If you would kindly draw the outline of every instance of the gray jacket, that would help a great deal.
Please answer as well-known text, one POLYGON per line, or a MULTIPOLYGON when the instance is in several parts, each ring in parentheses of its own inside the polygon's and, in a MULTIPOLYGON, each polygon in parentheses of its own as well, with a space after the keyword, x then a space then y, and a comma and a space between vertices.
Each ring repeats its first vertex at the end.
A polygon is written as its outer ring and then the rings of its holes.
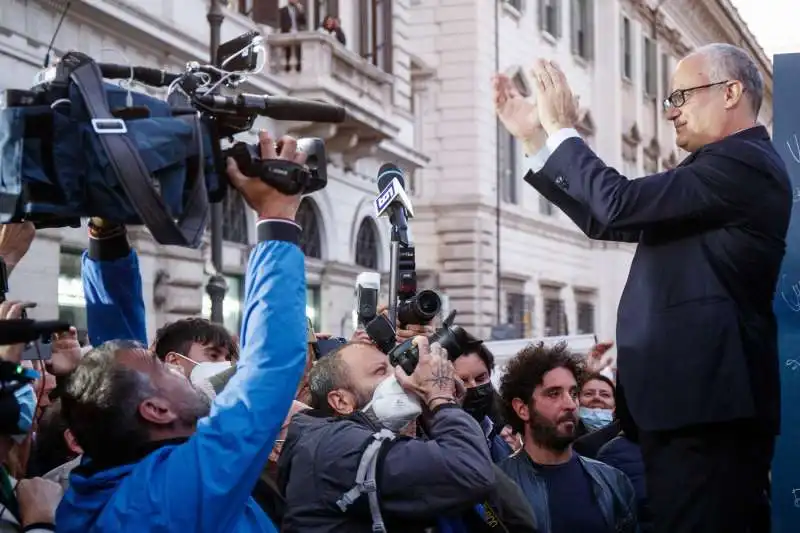
MULTIPOLYGON (((467 509, 488 496, 495 482, 493 466, 482 430, 471 416, 459 408, 439 408, 428 423, 429 441, 401 437, 384 443, 378 457, 376 480, 382 514, 389 532, 400 531, 407 533, 422 531, 439 517, 467 509)), ((367 533, 373 529, 366 496, 362 497, 344 513, 335 504, 355 483, 356 472, 362 453, 378 428, 360 412, 345 418, 328 418, 316 411, 306 411, 293 417, 279 461, 279 485, 283 488, 286 500, 286 510, 282 532, 287 533, 367 533)))
MULTIPOLYGON (((637 505, 636 496, 631 482, 621 471, 598 461, 578 456, 582 467, 592 481, 594 493, 610 530, 619 533, 639 533, 636 511, 637 505)), ((540 476, 537 468, 523 448, 498 465, 522 490, 531 506, 538 530, 542 533, 550 533, 551 529, 547 487, 544 479, 540 476)))

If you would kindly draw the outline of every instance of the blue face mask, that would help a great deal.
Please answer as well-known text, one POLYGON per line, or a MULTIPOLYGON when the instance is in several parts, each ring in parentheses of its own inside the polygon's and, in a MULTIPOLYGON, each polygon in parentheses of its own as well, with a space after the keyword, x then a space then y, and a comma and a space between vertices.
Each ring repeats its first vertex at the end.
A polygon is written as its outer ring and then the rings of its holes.
POLYGON ((19 406, 19 418, 17 426, 18 434, 11 436, 15 441, 20 442, 24 440, 30 432, 32 427, 37 405, 37 398, 35 390, 32 384, 26 384, 14 392, 14 394, 19 406))
POLYGON ((613 410, 609 409, 579 407, 579 417, 587 428, 591 431, 597 430, 610 424, 613 420, 613 410))

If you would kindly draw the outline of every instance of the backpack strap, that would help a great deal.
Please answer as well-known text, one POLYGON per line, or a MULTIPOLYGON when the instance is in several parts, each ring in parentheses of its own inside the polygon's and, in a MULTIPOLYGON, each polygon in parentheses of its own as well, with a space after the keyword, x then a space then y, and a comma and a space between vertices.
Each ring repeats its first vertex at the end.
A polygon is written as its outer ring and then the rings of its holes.
POLYGON ((182 217, 176 223, 153 183, 150 174, 133 141, 127 134, 127 128, 122 120, 114 117, 109 108, 100 70, 95 61, 88 61, 72 71, 70 77, 83 99, 96 135, 119 182, 136 212, 158 243, 196 248, 200 243, 207 223, 209 208, 205 179, 202 129, 198 115, 179 117, 192 122, 195 128, 195 140, 198 144, 198 155, 190 158, 187 164, 187 175, 191 189, 188 194, 182 217))
POLYGON ((371 436, 372 441, 367 446, 361 456, 355 480, 356 484, 341 497, 336 503, 342 512, 346 512, 349 507, 363 494, 367 494, 372 521, 372 531, 376 533, 387 533, 382 517, 377 495, 376 477, 378 453, 384 442, 396 439, 395 434, 385 428, 371 436))

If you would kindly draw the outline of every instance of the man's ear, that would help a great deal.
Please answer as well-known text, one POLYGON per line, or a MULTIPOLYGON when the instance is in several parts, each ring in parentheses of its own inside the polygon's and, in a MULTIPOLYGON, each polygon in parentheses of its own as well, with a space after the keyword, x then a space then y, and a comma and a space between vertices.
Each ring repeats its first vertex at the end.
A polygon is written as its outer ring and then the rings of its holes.
POLYGON ((172 423, 177 419, 177 415, 173 410, 170 404, 162 398, 154 397, 150 397, 140 403, 138 409, 139 414, 147 421, 159 425, 167 425, 172 423))
POLYGON ((328 404, 333 411, 340 415, 351 415, 355 410, 355 399, 351 393, 339 389, 328 392, 327 398, 328 404))
POLYGON ((530 418, 530 412, 529 407, 527 403, 518 398, 514 398, 512 401, 512 407, 517 416, 524 422, 529 422, 530 418))
POLYGON ((730 108, 737 104, 743 97, 743 87, 741 82, 733 82, 728 84, 725 88, 725 107, 730 108))
POLYGON ((163 360, 166 364, 175 365, 177 366, 182 364, 182 359, 178 353, 174 352, 168 352, 163 360))

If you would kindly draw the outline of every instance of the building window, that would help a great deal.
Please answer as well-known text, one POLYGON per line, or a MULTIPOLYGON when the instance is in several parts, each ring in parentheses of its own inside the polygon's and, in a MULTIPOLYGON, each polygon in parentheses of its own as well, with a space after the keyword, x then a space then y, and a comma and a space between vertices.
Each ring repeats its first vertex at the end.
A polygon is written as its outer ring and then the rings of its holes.
POLYGON ((539 0, 539 24, 540 30, 557 39, 561 37, 561 0, 539 0))
POLYGON ((499 147, 498 148, 498 165, 499 179, 501 190, 501 197, 504 202, 512 203, 516 204, 518 202, 517 187, 517 165, 518 161, 517 154, 517 141, 505 128, 499 120, 497 122, 499 147))
POLYGON ((326 16, 330 16, 335 18, 339 17, 339 0, 315 0, 314 5, 314 28, 320 28, 326 16))
POLYGON ((554 213, 554 207, 552 203, 545 197, 540 195, 539 200, 539 213, 548 216, 552 216, 554 213))
POLYGON ((378 261, 378 231, 375 222, 370 218, 366 218, 362 220, 357 232, 355 251, 355 264, 373 271, 379 270, 378 261))
POLYGON ((622 66, 621 64, 623 78, 630 81, 633 77, 633 51, 632 28, 631 20, 627 17, 623 17, 622 22, 622 33, 621 37, 622 43, 621 50, 622 48, 622 66))
MULTIPOLYGON (((243 311, 244 289, 243 275, 223 275, 227 285, 227 292, 223 301, 223 326, 230 332, 234 334, 238 334, 241 328, 243 311)), ((202 312, 203 316, 211 316, 211 300, 203 288, 202 307, 202 312)))
POLYGON ((662 54, 661 59, 661 97, 666 98, 670 93, 670 86, 671 82, 670 77, 670 59, 668 54, 662 54))
POLYGON ((533 307, 533 302, 531 297, 521 293, 506 293, 506 322, 512 329, 516 338, 524 338, 530 335, 530 312, 533 307))
POLYGON ((655 41, 645 35, 643 42, 644 47, 643 60, 644 84, 644 91, 646 96, 653 98, 656 96, 657 86, 657 47, 655 41))
POLYGON ((247 216, 247 206, 242 197, 237 191, 230 189, 227 193, 222 205, 223 213, 223 222, 222 227, 223 239, 229 241, 241 244, 249 244, 249 226, 247 216))
POLYGON ((595 328, 595 293, 592 291, 580 290, 582 291, 575 290, 575 298, 577 305, 577 335, 588 334, 592 334, 596 333, 595 328))
POLYGON ((361 55, 374 65, 388 73, 392 73, 393 53, 393 42, 392 38, 393 30, 393 23, 392 0, 359 0, 360 27, 360 38, 359 47, 361 55))
POLYGON ((314 201, 308 198, 304 198, 299 207, 296 216, 296 222, 302 229, 300 246, 306 257, 317 259, 322 259, 322 254, 321 231, 318 211, 314 201))
POLYGON ((251 15, 253 8, 254 0, 238 0, 238 11, 242 14, 249 16, 251 15))
POLYGON ((314 330, 317 332, 321 331, 321 290, 319 286, 309 285, 307 288, 306 315, 311 320, 314 330))
POLYGON ((87 330, 86 304, 81 275, 81 252, 73 250, 62 250, 60 254, 57 298, 59 319, 68 322, 78 329, 87 330))
POLYGON ((564 303, 561 297, 559 288, 550 287, 548 288, 543 288, 544 302, 544 336, 562 336, 568 334, 568 329, 564 303))
POLYGON ((570 21, 572 33, 572 53, 586 60, 591 60, 593 56, 593 31, 594 19, 593 6, 594 0, 571 0, 571 17, 570 21))

